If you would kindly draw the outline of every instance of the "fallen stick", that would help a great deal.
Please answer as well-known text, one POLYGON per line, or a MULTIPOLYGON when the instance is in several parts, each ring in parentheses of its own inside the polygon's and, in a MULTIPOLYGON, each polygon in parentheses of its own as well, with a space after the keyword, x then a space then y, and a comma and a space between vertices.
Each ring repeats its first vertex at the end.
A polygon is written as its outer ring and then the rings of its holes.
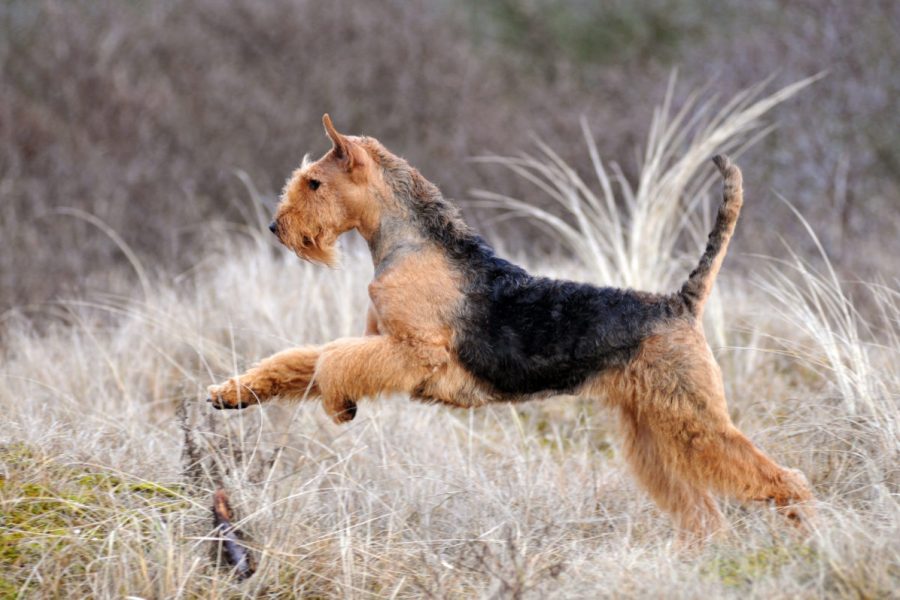
POLYGON ((243 533, 232 524, 233 518, 233 513, 229 503, 227 495, 224 489, 220 488, 214 493, 213 506, 214 528, 216 556, 224 558, 225 562, 233 567, 239 581, 243 581, 253 575, 256 567, 252 556, 249 550, 243 542, 243 533))

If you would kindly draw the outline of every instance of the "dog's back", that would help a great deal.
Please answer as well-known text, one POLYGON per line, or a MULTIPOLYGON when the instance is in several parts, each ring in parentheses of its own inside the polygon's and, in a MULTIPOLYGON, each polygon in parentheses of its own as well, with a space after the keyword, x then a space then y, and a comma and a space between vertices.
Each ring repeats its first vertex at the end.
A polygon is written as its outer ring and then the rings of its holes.
POLYGON ((444 200, 439 191, 413 169, 397 169, 403 185, 394 185, 395 191, 401 191, 424 236, 439 246, 462 276, 464 301, 452 323, 454 351, 464 368, 494 391, 511 398, 545 392, 569 392, 604 370, 628 364, 643 341, 661 325, 676 318, 699 319, 721 265, 741 207, 741 174, 725 156, 713 159, 725 178, 725 195, 706 249, 698 264, 679 292, 667 296, 537 277, 495 255, 493 249, 460 220, 457 208, 444 200))
POLYGON ((679 305, 662 296, 582 283, 531 276, 522 269, 496 257, 485 247, 480 257, 470 257, 466 267, 465 299, 455 326, 454 350, 467 370, 499 392, 515 396, 549 391, 560 392, 572 391, 601 370, 627 364, 642 341, 662 322, 677 317, 679 305))

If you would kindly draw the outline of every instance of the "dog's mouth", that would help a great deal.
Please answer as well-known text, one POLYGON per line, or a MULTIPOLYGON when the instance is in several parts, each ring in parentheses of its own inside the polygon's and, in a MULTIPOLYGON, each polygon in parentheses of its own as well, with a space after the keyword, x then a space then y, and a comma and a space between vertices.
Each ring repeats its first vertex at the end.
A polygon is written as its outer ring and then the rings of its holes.
POLYGON ((300 258, 307 261, 326 265, 332 267, 336 266, 338 262, 338 254, 335 244, 337 235, 327 230, 304 227, 299 227, 299 219, 294 215, 287 214, 275 219, 269 224, 269 230, 276 236, 280 243, 293 251, 300 258))

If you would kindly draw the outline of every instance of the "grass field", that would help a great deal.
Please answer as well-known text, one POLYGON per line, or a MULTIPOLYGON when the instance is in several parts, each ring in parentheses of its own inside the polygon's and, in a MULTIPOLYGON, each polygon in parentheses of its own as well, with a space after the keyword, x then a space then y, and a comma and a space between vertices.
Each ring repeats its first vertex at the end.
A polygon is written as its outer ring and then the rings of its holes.
MULTIPOLYGON (((350 425, 332 425, 318 405, 277 403, 237 412, 215 412, 205 405, 205 389, 272 351, 362 332, 371 263, 354 241, 347 244, 343 269, 332 271, 300 262, 270 241, 262 212, 240 227, 210 224, 215 242, 187 273, 156 273, 131 255, 135 273, 112 277, 96 292, 3 315, 0 402, 0 597, 295 597, 762 597, 889 597, 900 587, 900 329, 897 284, 840 281, 824 255, 804 261, 784 249, 779 260, 743 256, 746 272, 725 271, 707 315, 707 336, 722 367, 733 418, 741 429, 779 461, 806 472, 820 501, 820 518, 810 539, 795 539, 768 507, 725 505, 731 531, 695 554, 676 553, 671 526, 634 484, 618 453, 613 416, 598 403, 567 399, 466 411, 415 404, 402 397, 365 401, 350 425), (227 489, 258 562, 257 574, 240 583, 211 556, 211 496, 219 485, 227 489)), ((542 274, 667 290, 685 276, 701 245, 677 242, 703 238, 713 182, 704 143, 739 148, 764 108, 749 100, 687 142, 668 135, 681 124, 660 117, 649 145, 646 179, 619 202, 604 190, 623 187, 614 177, 587 185, 550 155, 505 160, 506 165, 544 181, 572 218, 566 221, 489 194, 481 199, 544 221, 572 245, 574 258, 528 260, 542 274)))

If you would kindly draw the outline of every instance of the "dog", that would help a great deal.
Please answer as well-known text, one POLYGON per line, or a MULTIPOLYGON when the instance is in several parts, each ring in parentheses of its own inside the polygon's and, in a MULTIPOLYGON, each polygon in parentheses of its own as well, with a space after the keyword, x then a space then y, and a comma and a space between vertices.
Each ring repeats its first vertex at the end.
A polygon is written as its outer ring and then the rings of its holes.
POLYGON ((721 372, 704 337, 701 317, 734 231, 743 200, 742 173, 725 155, 713 159, 724 180, 723 200, 700 262, 677 293, 657 294, 537 277, 503 259, 461 219, 459 210, 445 199, 435 185, 372 137, 341 135, 326 113, 322 121, 333 146, 319 161, 301 164, 287 182, 270 231, 300 258, 333 266, 338 261, 337 238, 354 229, 367 241, 374 265, 365 335, 320 345, 292 348, 268 357, 242 375, 207 390, 215 408, 242 408, 278 397, 320 399, 328 415, 338 424, 355 418, 358 401, 385 393, 403 393, 419 400, 467 408, 567 394, 601 400, 619 413, 625 458, 635 476, 657 505, 672 517, 682 540, 704 539, 724 526, 713 492, 745 501, 769 501, 794 524, 806 524, 812 515, 812 494, 803 473, 777 465, 734 426, 727 411, 721 372))

